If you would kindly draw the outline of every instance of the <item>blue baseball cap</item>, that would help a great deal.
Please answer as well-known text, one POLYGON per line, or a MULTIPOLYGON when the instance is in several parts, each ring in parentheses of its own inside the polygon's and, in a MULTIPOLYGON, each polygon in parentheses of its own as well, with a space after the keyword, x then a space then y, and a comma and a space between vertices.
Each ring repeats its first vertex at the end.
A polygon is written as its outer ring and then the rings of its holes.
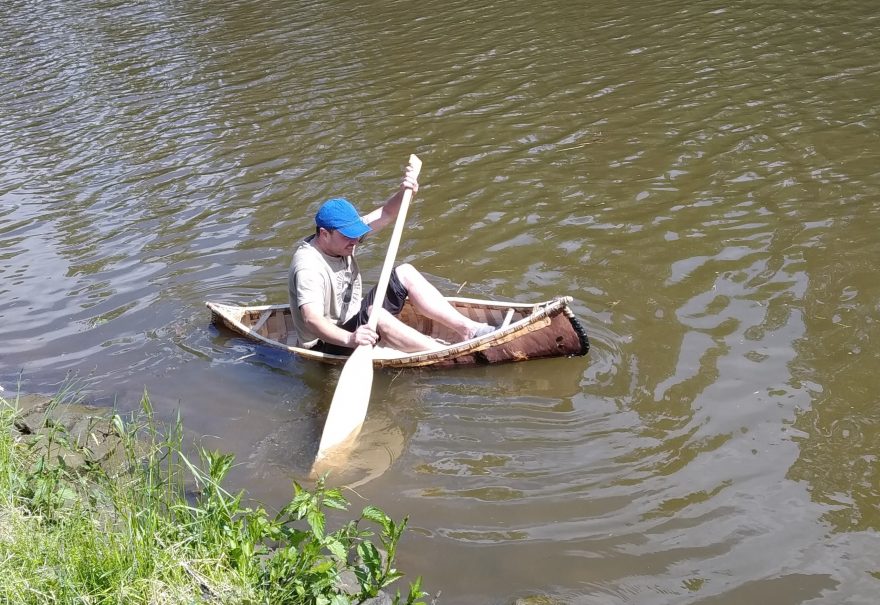
POLYGON ((343 198, 332 198, 322 204, 315 217, 317 227, 332 230, 337 230, 345 236, 352 239, 359 238, 369 232, 371 228, 363 221, 355 208, 349 201, 343 198))

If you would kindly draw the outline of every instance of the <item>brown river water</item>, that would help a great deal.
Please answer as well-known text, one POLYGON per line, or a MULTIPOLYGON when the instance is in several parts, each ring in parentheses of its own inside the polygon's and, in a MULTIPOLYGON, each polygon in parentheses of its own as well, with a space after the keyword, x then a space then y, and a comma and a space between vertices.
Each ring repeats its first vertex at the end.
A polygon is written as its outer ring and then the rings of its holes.
MULTIPOLYGON (((339 372, 253 345, 210 326, 205 300, 241 303, 285 302, 286 271, 294 241, 310 231, 317 204, 331 195, 346 195, 363 208, 384 200, 396 186, 410 152, 423 158, 421 189, 410 211, 398 259, 416 264, 445 292, 535 302, 567 293, 593 341, 589 357, 466 369, 377 372, 367 421, 349 464, 332 475, 358 510, 369 502, 410 521, 398 565, 446 604, 506 604, 536 594, 567 604, 877 603, 880 598, 880 278, 880 9, 868 0, 591 2, 379 2, 148 0, 3 0, 0 17, 0 386, 47 394, 74 378, 94 403, 134 410, 145 388, 164 420, 180 411, 192 438, 238 456, 230 486, 274 508, 287 502, 293 480, 305 481, 339 372)), ((386 232, 359 252, 368 283, 375 283, 388 241, 386 232)))

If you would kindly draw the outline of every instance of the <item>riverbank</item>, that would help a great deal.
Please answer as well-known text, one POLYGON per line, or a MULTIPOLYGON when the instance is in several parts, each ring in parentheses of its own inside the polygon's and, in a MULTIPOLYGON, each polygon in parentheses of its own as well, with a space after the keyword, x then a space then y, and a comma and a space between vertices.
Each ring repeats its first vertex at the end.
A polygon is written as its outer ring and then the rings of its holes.
MULTIPOLYGON (((392 602, 382 590, 403 576, 393 567, 396 548, 407 522, 396 522, 375 507, 367 506, 358 517, 329 532, 327 510, 347 510, 348 504, 338 490, 328 488, 321 479, 311 491, 294 482, 291 502, 273 517, 261 507, 246 507, 242 493, 230 494, 221 485, 234 460, 231 455, 201 450, 198 464, 188 459, 181 450, 182 423, 158 426, 146 393, 141 402, 141 412, 128 418, 83 404, 69 391, 53 398, 33 396, 0 397, 0 591, 10 603, 331 603, 392 602)), ((415 581, 399 602, 416 603, 421 599, 420 579, 415 581)))

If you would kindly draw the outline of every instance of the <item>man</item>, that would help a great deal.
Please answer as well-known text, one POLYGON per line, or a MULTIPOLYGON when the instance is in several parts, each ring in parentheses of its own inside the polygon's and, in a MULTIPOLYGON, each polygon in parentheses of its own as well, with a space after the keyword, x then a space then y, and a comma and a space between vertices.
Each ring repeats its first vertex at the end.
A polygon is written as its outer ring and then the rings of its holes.
POLYGON ((489 333, 496 328, 487 324, 476 322, 461 314, 410 264, 397 266, 392 273, 375 332, 367 325, 375 293, 375 287, 363 298, 361 275, 354 255, 357 245, 367 233, 375 232, 394 222, 399 212, 405 189, 419 190, 417 181, 409 165, 399 190, 380 207, 362 216, 345 198, 330 199, 321 206, 315 217, 316 232, 297 244, 288 276, 290 305, 299 346, 334 354, 348 354, 359 345, 374 345, 381 339, 390 346, 407 353, 435 349, 441 344, 401 322, 397 317, 407 297, 419 312, 453 329, 464 340, 489 333))

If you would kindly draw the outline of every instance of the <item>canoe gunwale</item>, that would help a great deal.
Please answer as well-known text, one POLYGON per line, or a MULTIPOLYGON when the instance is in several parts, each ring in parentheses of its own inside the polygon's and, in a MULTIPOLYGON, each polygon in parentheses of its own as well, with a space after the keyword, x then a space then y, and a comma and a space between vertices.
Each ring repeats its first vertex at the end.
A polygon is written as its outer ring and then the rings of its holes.
MULTIPOLYGON (((484 358, 481 353, 491 348, 501 346, 529 333, 547 328, 555 316, 562 314, 568 319, 579 340, 580 350, 574 353, 562 353, 556 356, 568 356, 585 355, 589 349, 589 341, 586 332, 568 305, 573 299, 569 296, 560 296, 548 301, 536 303, 505 302, 458 297, 446 297, 451 303, 471 306, 518 310, 524 314, 523 318, 497 330, 479 338, 452 344, 439 349, 390 357, 378 357, 373 360, 374 367, 384 367, 395 368, 428 366, 450 362, 457 358, 473 355, 484 358)), ((329 354, 289 345, 263 336, 242 322, 245 313, 264 313, 268 311, 286 311, 288 304, 275 304, 252 306, 239 306, 207 301, 206 306, 212 311, 212 323, 225 326, 240 335, 278 349, 282 349, 305 358, 332 364, 343 364, 349 356, 329 354)))

